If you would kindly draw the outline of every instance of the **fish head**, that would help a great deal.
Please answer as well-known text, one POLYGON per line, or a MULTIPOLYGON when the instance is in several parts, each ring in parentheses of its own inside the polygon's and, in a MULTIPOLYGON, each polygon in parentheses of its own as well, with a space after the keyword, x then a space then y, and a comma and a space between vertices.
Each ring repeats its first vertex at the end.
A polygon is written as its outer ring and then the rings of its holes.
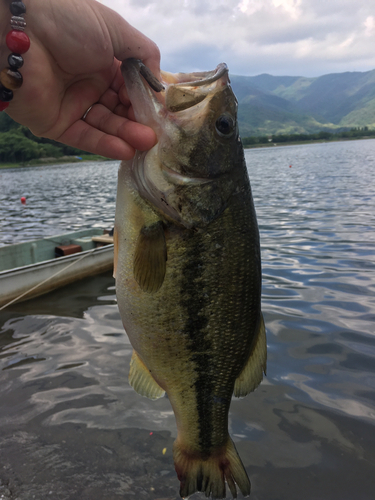
POLYGON ((157 144, 144 155, 137 154, 133 167, 134 178, 141 195, 152 203, 168 217, 188 227, 205 225, 218 216, 225 208, 226 202, 230 194, 235 188, 238 171, 236 167, 243 157, 243 150, 239 135, 237 119, 237 100, 231 88, 226 64, 220 64, 214 71, 174 74, 162 71, 162 82, 152 81, 152 75, 141 76, 141 62, 130 58, 123 63, 122 69, 129 97, 133 105, 135 116, 137 121, 154 129, 158 140, 157 144))

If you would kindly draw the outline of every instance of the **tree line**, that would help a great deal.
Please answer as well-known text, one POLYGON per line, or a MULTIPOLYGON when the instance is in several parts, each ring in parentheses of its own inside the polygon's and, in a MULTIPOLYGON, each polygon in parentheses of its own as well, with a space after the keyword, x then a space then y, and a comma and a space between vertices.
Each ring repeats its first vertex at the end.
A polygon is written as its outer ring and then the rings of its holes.
POLYGON ((322 131, 311 134, 304 133, 296 134, 282 134, 259 136, 242 137, 243 146, 249 146, 273 143, 275 144, 282 143, 307 142, 312 141, 334 141, 342 139, 351 139, 367 137, 375 137, 375 129, 370 129, 366 126, 364 127, 352 128, 346 131, 334 132, 322 131))
MULTIPOLYGON (((55 158, 60 158, 64 156, 80 156, 88 153, 87 152, 68 146, 62 144, 52 140, 34 136, 27 127, 22 126, 13 121, 6 113, 0 113, 0 163, 24 163, 34 159, 50 157, 55 158)), ((300 142, 325 141, 333 141, 343 139, 351 139, 365 137, 375 137, 375 129, 370 129, 367 127, 359 127, 344 131, 333 132, 323 131, 311 134, 304 133, 296 134, 283 134, 243 137, 242 140, 244 146, 253 146, 265 144, 296 143, 300 142)))
POLYGON ((64 145, 52 140, 34 136, 27 127, 22 126, 13 121, 5 112, 0 113, 0 163, 24 163, 34 159, 45 158, 49 157, 58 158, 65 156, 80 156, 87 153, 79 149, 64 145))

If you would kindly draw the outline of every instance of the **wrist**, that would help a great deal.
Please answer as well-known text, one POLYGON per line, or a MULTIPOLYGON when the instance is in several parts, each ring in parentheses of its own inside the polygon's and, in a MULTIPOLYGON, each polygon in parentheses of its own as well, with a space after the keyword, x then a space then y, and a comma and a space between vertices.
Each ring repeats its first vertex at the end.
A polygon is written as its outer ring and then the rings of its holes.
POLYGON ((4 110, 9 106, 9 102, 13 99, 13 92, 19 89, 22 85, 23 81, 22 74, 18 71, 23 65, 23 60, 22 55, 28 51, 30 46, 30 40, 28 36, 25 32, 26 22, 24 18, 26 11, 26 6, 21 0, 13 0, 8 2, 9 13, 10 17, 10 28, 5 37, 6 46, 9 51, 7 55, 7 63, 0 73, 0 111, 4 110))
POLYGON ((6 35, 9 30, 9 24, 11 15, 9 9, 9 2, 2 0, 0 2, 0 52, 1 56, 0 59, 0 63, 3 62, 3 59, 6 60, 6 52, 7 52, 5 39, 6 35))

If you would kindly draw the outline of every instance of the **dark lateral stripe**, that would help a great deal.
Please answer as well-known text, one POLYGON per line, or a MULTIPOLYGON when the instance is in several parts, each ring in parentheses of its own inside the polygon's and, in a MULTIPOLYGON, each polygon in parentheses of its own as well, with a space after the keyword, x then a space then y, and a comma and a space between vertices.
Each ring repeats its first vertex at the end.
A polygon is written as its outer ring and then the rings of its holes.
POLYGON ((202 256, 205 249, 200 235, 195 233, 188 243, 189 249, 186 254, 186 260, 182 271, 183 275, 181 286, 181 304, 187 313, 187 319, 183 333, 189 338, 188 347, 191 352, 190 360, 195 361, 197 377, 195 384, 196 399, 199 422, 199 445, 202 452, 209 452, 212 446, 213 419, 213 383, 209 373, 213 357, 209 354, 210 344, 205 335, 204 330, 208 323, 208 319, 204 313, 207 303, 207 297, 204 296, 202 284, 200 279, 203 275, 204 263, 202 256))

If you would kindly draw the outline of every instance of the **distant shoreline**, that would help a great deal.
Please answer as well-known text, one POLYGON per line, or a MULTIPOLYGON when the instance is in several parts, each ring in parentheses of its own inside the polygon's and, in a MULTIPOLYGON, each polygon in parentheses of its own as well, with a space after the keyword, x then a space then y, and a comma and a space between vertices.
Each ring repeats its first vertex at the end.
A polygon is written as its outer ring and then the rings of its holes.
MULTIPOLYGON (((58 158, 43 158, 35 159, 22 163, 18 162, 12 163, 0 163, 0 169, 4 169, 21 168, 37 166, 46 166, 73 163, 79 163, 87 161, 116 161, 109 158, 97 155, 86 154, 79 157, 75 156, 66 156, 58 158)), ((373 135, 367 137, 363 137, 341 138, 325 140, 324 139, 316 140, 297 141, 285 142, 278 142, 260 143, 248 145, 243 145, 244 149, 253 149, 275 147, 282 146, 303 145, 338 142, 343 142, 361 140, 374 139, 373 135)))
POLYGON ((309 140, 302 141, 280 142, 274 142, 253 144, 247 145, 243 145, 244 149, 249 149, 266 148, 276 146, 276 147, 280 146, 303 145, 325 143, 342 142, 362 140, 375 139, 375 137, 371 136, 366 137, 362 137, 342 138, 323 140, 325 139, 309 140))
POLYGON ((86 154, 79 157, 75 156, 65 156, 58 158, 40 158, 31 160, 27 162, 19 163, 21 162, 10 163, 8 162, 4 163, 0 163, 0 169, 23 168, 27 167, 42 166, 46 166, 62 164, 75 163, 81 163, 87 161, 114 161, 110 159, 102 156, 86 154))

